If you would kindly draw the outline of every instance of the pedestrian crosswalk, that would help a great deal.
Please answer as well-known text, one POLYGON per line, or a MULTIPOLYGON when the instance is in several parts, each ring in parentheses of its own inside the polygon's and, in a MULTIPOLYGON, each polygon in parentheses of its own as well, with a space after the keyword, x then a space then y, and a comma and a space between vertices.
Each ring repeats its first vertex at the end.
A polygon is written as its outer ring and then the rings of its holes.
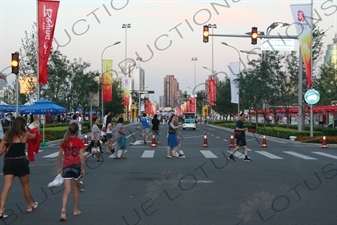
MULTIPOLYGON (((248 153, 249 157, 256 159, 262 157, 269 159, 276 160, 282 160, 292 158, 304 160, 317 160, 321 158, 337 159, 337 154, 331 154, 319 151, 308 151, 304 153, 301 153, 293 151, 286 151, 272 152, 248 149, 248 153)), ((198 151, 193 150, 184 152, 183 150, 179 150, 180 158, 193 158, 201 156, 201 157, 209 159, 223 158, 223 154, 219 150, 203 149, 198 151)), ((129 150, 128 153, 126 149, 126 154, 135 158, 149 159, 158 157, 162 157, 166 156, 166 150, 162 149, 146 149, 141 151, 137 150, 129 150)), ((47 150, 40 150, 38 156, 44 159, 50 159, 57 158, 59 152, 51 152, 47 150)), ((234 157, 241 159, 245 157, 242 151, 237 151, 234 155, 234 157)), ((104 153, 103 155, 108 158, 114 158, 114 155, 108 155, 104 153)), ((232 152, 232 150, 228 150, 225 154, 229 156, 232 152)), ((121 151, 119 151, 117 155, 121 155, 121 151)))

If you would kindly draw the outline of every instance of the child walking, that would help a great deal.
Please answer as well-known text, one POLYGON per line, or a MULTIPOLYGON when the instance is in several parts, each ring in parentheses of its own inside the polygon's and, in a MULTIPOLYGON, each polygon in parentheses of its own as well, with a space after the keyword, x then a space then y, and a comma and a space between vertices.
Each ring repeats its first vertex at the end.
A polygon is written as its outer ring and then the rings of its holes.
POLYGON ((71 182, 73 187, 74 205, 73 215, 76 216, 80 215, 81 213, 78 208, 79 194, 79 189, 78 187, 79 183, 79 179, 85 174, 84 167, 85 162, 83 154, 84 144, 82 140, 77 137, 79 130, 79 125, 76 123, 71 123, 67 131, 64 136, 63 140, 61 141, 60 148, 57 160, 58 162, 58 173, 61 174, 64 179, 64 192, 62 200, 62 206, 60 220, 62 221, 66 221, 66 206, 69 194, 71 190, 71 182), (64 155, 62 164, 62 154, 64 155), (70 181, 73 180, 73 182, 70 181))

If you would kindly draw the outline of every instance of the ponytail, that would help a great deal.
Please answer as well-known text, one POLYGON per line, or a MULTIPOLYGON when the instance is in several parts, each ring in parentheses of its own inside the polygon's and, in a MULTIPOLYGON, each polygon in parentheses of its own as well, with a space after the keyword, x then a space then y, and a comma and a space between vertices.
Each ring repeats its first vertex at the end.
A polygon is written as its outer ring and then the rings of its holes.
POLYGON ((61 142, 61 144, 62 144, 68 141, 70 136, 70 130, 68 129, 66 133, 65 133, 63 138, 61 142))

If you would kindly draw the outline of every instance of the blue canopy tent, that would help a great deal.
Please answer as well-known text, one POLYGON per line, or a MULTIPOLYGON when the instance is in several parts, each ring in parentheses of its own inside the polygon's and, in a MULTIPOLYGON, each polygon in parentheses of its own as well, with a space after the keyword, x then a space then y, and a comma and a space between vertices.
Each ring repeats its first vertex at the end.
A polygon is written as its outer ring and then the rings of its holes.
MULTIPOLYGON (((57 114, 66 113, 68 110, 65 108, 56 104, 51 101, 44 99, 42 99, 38 101, 29 106, 23 107, 25 108, 20 111, 21 114, 30 114, 28 113, 37 114, 41 114, 45 115, 49 113, 52 114, 57 114)), ((43 146, 47 146, 49 145, 45 142, 44 135, 44 122, 43 125, 43 142, 40 144, 43 146)))

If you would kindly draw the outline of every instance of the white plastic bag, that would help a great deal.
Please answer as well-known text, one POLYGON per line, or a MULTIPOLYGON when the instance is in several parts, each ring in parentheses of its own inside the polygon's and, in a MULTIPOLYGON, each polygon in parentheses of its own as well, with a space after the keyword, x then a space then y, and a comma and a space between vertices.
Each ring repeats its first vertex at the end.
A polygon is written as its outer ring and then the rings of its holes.
POLYGON ((48 184, 48 188, 55 187, 57 187, 63 184, 64 180, 64 178, 60 175, 62 174, 58 174, 54 179, 53 181, 48 184))

